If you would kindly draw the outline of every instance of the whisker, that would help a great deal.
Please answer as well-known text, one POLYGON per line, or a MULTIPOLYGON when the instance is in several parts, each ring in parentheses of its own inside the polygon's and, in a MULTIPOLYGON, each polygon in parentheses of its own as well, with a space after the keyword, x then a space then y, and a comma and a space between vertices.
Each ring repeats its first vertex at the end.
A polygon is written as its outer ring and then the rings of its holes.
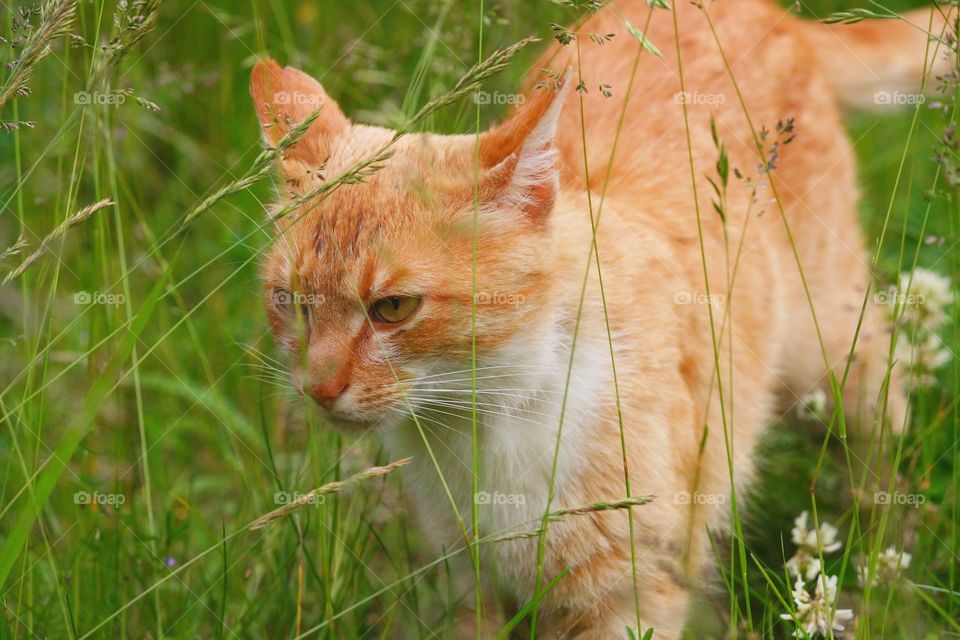
MULTIPOLYGON (((493 417, 503 417, 530 423, 536 426, 547 428, 551 428, 548 423, 535 420, 511 413, 496 412, 481 408, 477 408, 477 413, 481 415, 485 415, 493 417)), ((421 412, 434 412, 452 416, 461 419, 469 419, 469 416, 465 414, 466 407, 437 403, 450 409, 464 411, 461 415, 444 411, 437 409, 433 406, 421 408, 421 412)), ((545 414, 538 414, 553 418, 555 417, 545 414)), ((486 425, 495 428, 504 428, 491 425, 486 425)))
MULTIPOLYGON (((473 398, 453 398, 446 396, 436 396, 425 394, 417 394, 417 397, 431 402, 435 401, 454 402, 470 406, 474 404, 473 398)), ((501 394, 502 397, 510 397, 533 401, 554 407, 562 406, 562 399, 552 398, 541 398, 534 396, 504 396, 501 394)), ((503 407, 507 406, 532 413, 536 413, 535 411, 521 407, 514 407, 498 402, 481 402, 480 400, 484 397, 483 393, 477 393, 477 405, 496 407, 503 407)), ((487 398, 487 400, 496 400, 496 398, 487 398)))
MULTIPOLYGON (((508 395, 506 392, 522 391, 531 391, 537 394, 543 393, 558 394, 562 395, 564 391, 543 389, 511 388, 496 388, 490 389, 477 387, 476 394, 485 394, 508 395)), ((448 389, 429 387, 424 387, 423 391, 432 391, 446 393, 473 393, 473 389, 459 389, 461 388, 448 389)), ((528 397, 532 398, 535 396, 517 396, 520 397, 528 397)))
MULTIPOLYGON (((427 384, 457 383, 458 382, 470 382, 473 380, 485 380, 507 378, 519 377, 522 374, 496 374, 498 375, 481 376, 452 379, 447 379, 432 381, 427 384)), ((422 382, 424 379, 411 379, 405 381, 414 382, 422 382)))
POLYGON ((465 369, 428 375, 410 379, 409 381, 413 382, 446 376, 468 374, 474 371, 484 371, 498 369, 523 370, 533 370, 552 371, 549 367, 534 365, 489 365, 491 366, 478 367, 475 369, 465 369))
MULTIPOLYGON (((469 438, 469 434, 448 425, 428 416, 425 416, 418 412, 416 415, 417 420, 426 423, 430 423, 434 424, 459 435, 463 435, 469 438)), ((387 408, 392 411, 400 414, 407 418, 411 417, 409 410, 402 410, 392 406, 387 408)), ((455 414, 447 414, 451 416, 455 414)))

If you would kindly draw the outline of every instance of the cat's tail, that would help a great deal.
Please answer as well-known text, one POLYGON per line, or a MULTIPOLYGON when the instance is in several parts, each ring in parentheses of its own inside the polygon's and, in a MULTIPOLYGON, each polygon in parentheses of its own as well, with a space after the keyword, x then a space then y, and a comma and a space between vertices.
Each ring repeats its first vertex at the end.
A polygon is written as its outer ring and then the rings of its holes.
POLYGON ((924 99, 922 93, 933 94, 939 84, 936 78, 954 67, 955 52, 948 47, 957 15, 949 15, 951 5, 938 5, 934 7, 907 12, 896 18, 863 20, 852 24, 828 24, 804 21, 804 31, 842 105, 855 109, 883 110, 913 105, 924 99))

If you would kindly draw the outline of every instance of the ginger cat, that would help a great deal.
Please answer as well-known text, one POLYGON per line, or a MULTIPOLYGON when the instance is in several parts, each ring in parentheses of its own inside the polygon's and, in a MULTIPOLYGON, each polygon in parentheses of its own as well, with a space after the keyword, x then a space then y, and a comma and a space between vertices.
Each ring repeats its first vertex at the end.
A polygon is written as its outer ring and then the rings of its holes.
MULTIPOLYGON (((637 584, 632 579, 628 517, 625 509, 565 517, 549 524, 541 585, 570 570, 539 604, 539 637, 615 638, 638 625, 633 593, 637 589, 641 627, 660 639, 678 638, 684 628, 691 586, 709 571, 706 528, 722 529, 729 518, 731 485, 742 490, 751 479, 753 443, 773 421, 812 388, 828 389, 827 366, 843 378, 871 273, 858 221, 854 157, 839 107, 876 104, 878 92, 917 92, 922 76, 931 20, 930 10, 893 20, 831 26, 798 20, 767 0, 674 3, 669 11, 639 0, 618 0, 578 27, 578 33, 616 34, 603 47, 581 36, 581 54, 555 43, 535 68, 572 69, 574 78, 528 92, 526 102, 505 122, 481 135, 408 134, 395 143, 393 156, 361 184, 343 185, 277 222, 278 237, 264 267, 267 311, 276 337, 295 357, 293 383, 325 409, 331 423, 363 432, 376 426, 395 454, 415 457, 408 471, 426 533, 439 552, 464 543, 458 513, 470 531, 472 503, 478 498, 481 536, 537 529, 553 488, 552 510, 624 498, 626 459, 633 496, 653 495, 652 503, 633 508, 637 584), (741 178, 730 175, 721 218, 715 210, 718 150, 711 134, 711 120, 741 178), (647 36, 663 55, 644 54, 619 125, 638 43, 622 20, 642 27, 653 10, 647 36), (476 334, 476 401, 481 499, 472 494, 472 335, 476 334), (584 95, 571 91, 579 76, 590 90, 584 95), (599 222, 593 254, 591 214, 599 222), (591 88, 611 84, 612 98, 591 88)), ((394 135, 390 130, 351 122, 313 78, 265 59, 252 70, 251 90, 266 142, 275 145, 290 127, 321 107, 306 136, 281 158, 286 201, 369 157, 394 135)), ((844 392, 847 413, 860 415, 867 429, 901 428, 907 418, 898 374, 888 366, 889 330, 883 310, 868 303, 844 392), (890 421, 872 419, 883 406, 890 421)), ((497 583, 520 604, 535 593, 538 540, 534 538, 483 545, 483 580, 497 583)), ((945 20, 934 12, 932 27, 939 34, 945 20)), ((471 567, 461 566, 472 590, 471 567)))

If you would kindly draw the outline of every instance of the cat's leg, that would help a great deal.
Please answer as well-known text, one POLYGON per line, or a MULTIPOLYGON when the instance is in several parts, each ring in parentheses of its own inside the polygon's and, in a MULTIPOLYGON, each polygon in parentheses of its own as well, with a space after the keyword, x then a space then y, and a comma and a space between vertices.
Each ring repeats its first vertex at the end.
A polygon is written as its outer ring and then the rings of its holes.
POLYGON ((847 161, 841 161, 834 172, 824 177, 788 214, 796 242, 797 255, 785 243, 781 300, 788 313, 789 328, 781 360, 782 376, 789 389, 789 405, 795 405, 808 393, 820 388, 831 399, 830 372, 843 384, 843 402, 847 425, 869 433, 883 414, 894 432, 900 431, 905 423, 906 404, 898 368, 888 371, 891 330, 888 308, 875 294, 867 295, 871 274, 858 220, 852 168, 847 161), (797 265, 797 257, 802 265, 803 280, 797 265))
MULTIPOLYGON (((674 640, 680 637, 686 622, 692 580, 688 577, 699 572, 705 557, 703 553, 686 553, 687 533, 680 522, 686 510, 666 498, 658 508, 652 503, 636 509, 634 548, 631 552, 625 513, 607 512, 581 516, 551 525, 544 565, 543 586, 561 571, 567 574, 552 586, 543 598, 537 621, 537 637, 551 640, 564 639, 590 640, 627 638, 627 628, 640 631, 638 638, 652 628, 656 640, 674 640), (665 513, 673 510, 672 518, 665 513)), ((524 548, 535 551, 535 545, 518 545, 517 550, 524 548)), ((529 591, 517 601, 529 600, 529 591)), ((705 541, 705 536, 698 536, 697 545, 705 541)))
MULTIPOLYGON (((907 406, 898 365, 891 367, 890 343, 891 325, 887 307, 874 295, 866 295, 870 276, 861 253, 852 251, 848 244, 860 247, 859 238, 855 235, 846 243, 835 243, 826 250, 821 263, 808 262, 811 266, 805 270, 816 315, 816 325, 805 299, 793 320, 795 336, 804 336, 805 354, 796 341, 792 345, 795 359, 786 361, 792 374, 791 392, 798 398, 819 387, 832 400, 828 370, 843 384, 842 396, 847 425, 867 434, 880 425, 878 417, 884 417, 894 433, 899 432, 905 424, 907 406)), ((849 229, 850 234, 859 234, 857 229, 849 229)), ((795 282, 795 291, 800 289, 800 282, 795 282)))
MULTIPOLYGON (((894 433, 898 433, 905 424, 907 407, 899 367, 891 365, 890 349, 891 325, 885 309, 871 295, 863 308, 868 278, 865 267, 851 258, 836 261, 828 274, 811 269, 808 275, 810 294, 816 313, 816 325, 805 299, 794 301, 799 307, 791 320, 792 338, 785 347, 784 376, 789 388, 789 405, 798 405, 804 396, 820 388, 828 397, 828 410, 833 406, 829 372, 844 386, 842 395, 846 424, 867 434, 878 425, 877 418, 882 415, 894 433)), ((800 290, 800 283, 796 281, 794 290, 800 290)))
MULTIPOLYGON (((773 231, 764 237, 780 256, 779 308, 786 314, 787 326, 778 372, 788 389, 788 406, 794 405, 806 394, 819 388, 830 396, 829 372, 841 380, 846 376, 843 398, 848 425, 865 431, 873 428, 877 409, 885 403, 880 397, 887 371, 890 332, 885 308, 873 295, 867 296, 867 288, 871 280, 871 256, 866 249, 859 219, 855 154, 830 91, 817 79, 805 91, 804 111, 818 116, 813 121, 798 118, 798 128, 803 131, 790 145, 790 156, 773 173, 784 198, 784 215, 769 219, 773 231), (853 361, 848 358, 856 340, 853 361)), ((892 372, 885 413, 894 431, 904 424, 905 403, 897 371, 892 372)))
POLYGON ((547 622, 540 637, 553 639, 590 640, 607 640, 613 638, 627 638, 627 628, 637 631, 638 626, 637 603, 639 601, 639 638, 651 628, 655 640, 675 640, 681 636, 687 616, 689 593, 687 589, 679 585, 670 572, 658 571, 638 575, 636 601, 629 564, 622 568, 629 574, 595 601, 580 609, 569 610, 547 622))

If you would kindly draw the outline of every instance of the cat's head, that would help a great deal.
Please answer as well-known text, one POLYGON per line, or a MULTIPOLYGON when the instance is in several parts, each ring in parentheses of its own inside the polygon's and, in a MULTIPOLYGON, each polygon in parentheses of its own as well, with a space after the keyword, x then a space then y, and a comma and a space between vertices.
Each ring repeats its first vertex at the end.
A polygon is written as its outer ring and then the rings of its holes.
MULTIPOLYGON (((539 366, 553 348, 546 336, 557 320, 551 294, 550 214, 558 188, 557 153, 553 144, 565 89, 537 92, 509 120, 479 136, 405 135, 388 148, 390 155, 373 174, 312 199, 276 221, 276 237, 264 267, 265 300, 271 327, 279 342, 294 355, 293 383, 345 426, 392 423, 410 410, 441 398, 454 403, 470 400, 460 392, 469 388, 474 333, 479 383, 501 381, 539 366)), ((281 156, 281 206, 376 155, 395 136, 392 130, 352 123, 313 77, 268 60, 259 62, 252 72, 251 93, 267 145, 276 145, 291 128, 319 109, 319 114, 302 139, 281 156)))

